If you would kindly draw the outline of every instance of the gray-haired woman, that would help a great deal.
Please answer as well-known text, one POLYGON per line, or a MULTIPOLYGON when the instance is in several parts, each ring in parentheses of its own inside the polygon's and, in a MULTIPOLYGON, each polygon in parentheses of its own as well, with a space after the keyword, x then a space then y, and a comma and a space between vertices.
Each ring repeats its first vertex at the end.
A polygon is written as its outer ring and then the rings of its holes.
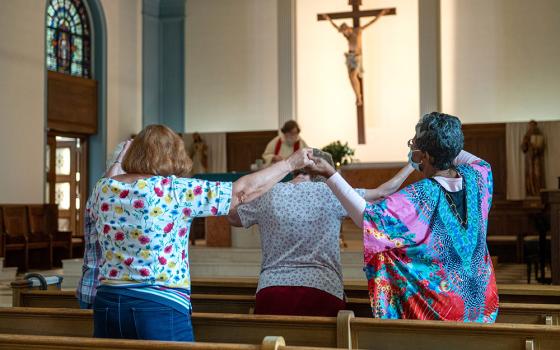
MULTIPOLYGON (((255 314, 261 314, 323 316, 334 316, 345 307, 342 270, 340 260, 339 239, 341 220, 347 216, 346 211, 324 182, 316 176, 312 177, 305 172, 297 171, 292 182, 276 184, 270 191, 251 203, 240 205, 235 212, 230 212, 229 218, 232 225, 249 227, 257 223, 260 227, 262 250, 262 264, 256 297, 255 314)), ((412 170, 408 167, 401 171, 396 179, 372 190, 356 190, 369 201, 396 191, 412 170)), ((319 152, 321 159, 327 164, 333 165, 332 159, 328 153, 319 152)))
POLYGON ((488 216, 491 205, 493 183, 490 165, 477 157, 463 151, 463 136, 459 118, 442 113, 434 112, 423 116, 416 126, 416 134, 409 142, 409 163, 427 178, 413 184, 377 203, 367 203, 327 164, 319 159, 315 159, 314 171, 328 178, 328 184, 355 222, 364 232, 364 261, 373 315, 379 318, 402 318, 448 320, 470 322, 494 322, 498 308, 498 298, 494 273, 486 242, 488 216))

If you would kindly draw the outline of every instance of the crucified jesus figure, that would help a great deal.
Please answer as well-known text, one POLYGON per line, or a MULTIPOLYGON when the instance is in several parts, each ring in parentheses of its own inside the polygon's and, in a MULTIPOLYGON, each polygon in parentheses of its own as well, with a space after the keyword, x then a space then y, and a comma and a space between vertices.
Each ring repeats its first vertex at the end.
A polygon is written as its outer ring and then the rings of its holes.
POLYGON ((389 11, 388 9, 384 9, 372 20, 363 26, 359 27, 352 27, 344 23, 337 25, 327 14, 323 14, 322 18, 329 21, 347 40, 349 48, 347 53, 345 53, 346 59, 346 64, 351 84, 356 96, 356 105, 361 106, 363 102, 360 80, 363 74, 362 57, 362 31, 374 23, 389 11))

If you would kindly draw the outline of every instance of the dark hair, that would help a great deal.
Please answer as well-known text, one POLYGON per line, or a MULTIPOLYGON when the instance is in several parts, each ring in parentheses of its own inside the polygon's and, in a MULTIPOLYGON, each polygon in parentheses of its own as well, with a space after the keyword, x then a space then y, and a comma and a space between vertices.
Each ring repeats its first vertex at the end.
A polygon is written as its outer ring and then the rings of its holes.
POLYGON ((436 169, 440 170, 449 169, 452 165, 453 161, 464 147, 464 138, 459 118, 446 114, 437 112, 433 112, 423 116, 416 126, 416 137, 414 143, 417 149, 426 152, 430 155, 432 164, 436 169))
POLYGON ((282 128, 281 127, 281 132, 285 134, 291 131, 295 128, 299 134, 300 130, 300 128, 297 122, 293 120, 288 120, 290 121, 285 122, 282 128))

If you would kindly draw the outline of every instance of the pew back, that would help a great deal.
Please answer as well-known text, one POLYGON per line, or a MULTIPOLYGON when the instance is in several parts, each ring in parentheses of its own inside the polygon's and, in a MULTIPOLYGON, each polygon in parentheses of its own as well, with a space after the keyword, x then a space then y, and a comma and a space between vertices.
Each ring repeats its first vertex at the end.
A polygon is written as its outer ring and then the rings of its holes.
POLYGON ((279 337, 266 337, 260 345, 244 344, 237 344, 190 342, 165 342, 159 341, 137 340, 97 339, 92 338, 72 337, 36 336, 24 335, 0 334, 0 349, 21 350, 27 350, 31 348, 37 350, 50 350, 54 349, 77 350, 104 349, 135 350, 151 350, 155 348, 169 350, 276 350, 301 350, 328 349, 326 348, 317 348, 286 346, 283 338, 279 337))
MULTIPOLYGON (((428 349, 437 349, 442 347, 460 350, 475 350, 530 349, 551 350, 560 348, 560 327, 540 325, 496 324, 492 325, 431 321, 403 320, 384 320, 364 318, 354 318, 352 312, 341 312, 338 318, 320 317, 295 317, 193 313, 193 325, 197 341, 208 342, 259 344, 265 335, 283 336, 287 343, 299 346, 313 346, 355 348, 373 348, 381 350, 428 349)), ((87 310, 24 308, 0 308, 0 334, 16 334, 49 335, 86 337, 92 333, 92 312, 87 310)))
POLYGON ((27 208, 23 205, 3 205, 3 214, 4 228, 6 233, 13 236, 26 236, 29 232, 29 228, 27 220, 27 208))
MULTIPOLYGON (((554 325, 560 325, 560 305, 546 304, 501 303, 498 316, 497 323, 541 324, 554 325)), ((243 295, 227 295, 193 294, 191 298, 194 312, 213 313, 252 314, 254 309, 255 297, 243 295)), ((78 302, 73 291, 41 290, 26 290, 19 293, 19 299, 14 301, 14 306, 29 307, 68 308, 79 308, 78 302)), ((347 309, 353 311, 356 317, 371 318, 371 311, 369 299, 357 298, 348 298, 347 303, 347 309)))
POLYGON ((361 347, 373 347, 377 350, 411 349, 420 350, 444 349, 463 350, 477 350, 490 349, 494 350, 531 349, 560 349, 560 328, 549 326, 498 324, 491 325, 432 321, 400 320, 386 320, 357 318, 350 321, 352 345, 354 348, 361 347))
POLYGON ((44 205, 28 205, 28 211, 29 225, 30 233, 34 234, 41 233, 45 233, 49 232, 45 216, 45 210, 44 205))
MULTIPOLYGON (((538 285, 516 284, 499 284, 498 287, 500 302, 545 304, 556 304, 560 305, 560 286, 556 285, 538 285)), ((192 278, 192 290, 193 294, 217 294, 240 295, 255 295, 258 280, 255 278, 222 278, 218 279, 204 278, 192 278)), ((349 298, 368 298, 367 280, 344 280, 345 295, 349 298)))

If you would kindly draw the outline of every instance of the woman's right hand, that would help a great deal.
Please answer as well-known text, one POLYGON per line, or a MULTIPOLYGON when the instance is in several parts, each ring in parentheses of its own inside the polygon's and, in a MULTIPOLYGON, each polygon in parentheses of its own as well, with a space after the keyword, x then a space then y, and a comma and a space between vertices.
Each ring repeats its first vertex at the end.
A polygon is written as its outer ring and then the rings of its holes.
POLYGON ((310 156, 312 157, 310 157, 313 162, 313 163, 305 169, 312 174, 318 175, 322 176, 326 178, 329 178, 336 173, 336 171, 325 159, 318 157, 310 156))

